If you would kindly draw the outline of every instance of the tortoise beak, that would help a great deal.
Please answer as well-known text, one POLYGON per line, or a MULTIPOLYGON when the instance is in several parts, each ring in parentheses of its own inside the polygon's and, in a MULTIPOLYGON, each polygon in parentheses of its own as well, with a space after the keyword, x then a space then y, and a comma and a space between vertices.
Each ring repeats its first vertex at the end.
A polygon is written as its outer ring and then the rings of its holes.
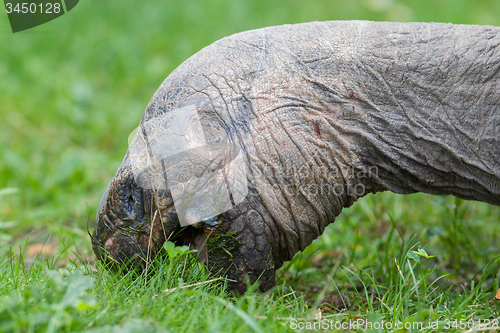
POLYGON ((144 267, 148 258, 156 252, 157 246, 165 241, 163 234, 158 229, 160 217, 156 218, 153 229, 149 212, 144 204, 146 192, 136 184, 132 173, 129 169, 123 168, 118 171, 101 199, 96 218, 96 226, 92 238, 93 249, 97 257, 112 266, 120 267, 125 266, 144 267))

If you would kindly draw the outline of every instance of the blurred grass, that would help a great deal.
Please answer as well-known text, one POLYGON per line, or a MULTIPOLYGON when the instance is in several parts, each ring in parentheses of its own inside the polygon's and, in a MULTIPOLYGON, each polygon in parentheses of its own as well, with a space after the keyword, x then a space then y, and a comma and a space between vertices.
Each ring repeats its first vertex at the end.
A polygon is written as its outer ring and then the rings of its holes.
MULTIPOLYGON (((29 234, 31 243, 45 243, 50 236, 57 241, 56 254, 69 247, 62 257, 79 258, 83 261, 92 260, 90 241, 86 233, 87 224, 92 225, 101 195, 121 162, 127 148, 127 136, 136 127, 147 103, 160 84, 173 69, 198 50, 216 40, 237 32, 274 25, 312 21, 358 19, 400 21, 426 21, 500 25, 500 2, 496 0, 412 1, 377 0, 335 1, 318 0, 258 1, 201 0, 144 2, 125 0, 117 2, 82 0, 71 12, 49 23, 12 35, 6 14, 0 14, 0 189, 8 189, 0 197, 0 243, 2 247, 23 244, 29 234)), ((438 266, 431 278, 447 273, 446 283, 460 283, 481 275, 485 265, 498 254, 500 209, 485 204, 419 194, 406 197, 385 193, 366 197, 344 212, 322 237, 279 272, 279 282, 304 292, 314 299, 323 287, 336 262, 353 269, 370 269, 383 278, 390 272, 399 247, 416 234, 414 241, 433 255, 432 264, 438 266), (394 233, 393 244, 387 244, 391 229, 394 233)), ((338 270, 335 281, 349 284, 338 270)), ((493 286, 495 276, 493 272, 484 282, 493 286)))

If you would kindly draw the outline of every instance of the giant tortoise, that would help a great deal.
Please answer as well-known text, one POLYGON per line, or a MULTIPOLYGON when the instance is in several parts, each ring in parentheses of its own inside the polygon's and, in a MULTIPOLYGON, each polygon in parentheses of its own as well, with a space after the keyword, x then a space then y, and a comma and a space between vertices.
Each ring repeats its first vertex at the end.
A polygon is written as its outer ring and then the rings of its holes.
POLYGON ((428 23, 397 23, 354 21, 332 21, 270 27, 236 34, 222 39, 206 47, 188 59, 165 79, 147 106, 134 139, 100 203, 92 243, 97 257, 121 265, 140 267, 153 258, 167 239, 197 247, 212 270, 230 278, 229 289, 244 291, 248 282, 258 281, 261 291, 273 287, 275 270, 318 237, 343 209, 368 193, 387 191, 404 194, 423 192, 439 195, 448 195, 500 205, 500 27, 428 23))

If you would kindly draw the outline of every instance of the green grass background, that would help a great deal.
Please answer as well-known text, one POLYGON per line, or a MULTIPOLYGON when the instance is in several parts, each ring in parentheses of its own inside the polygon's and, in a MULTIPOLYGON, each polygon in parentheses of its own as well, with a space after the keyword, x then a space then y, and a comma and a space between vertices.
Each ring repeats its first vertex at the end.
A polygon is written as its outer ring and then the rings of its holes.
POLYGON ((229 331, 290 330, 289 318, 317 319, 320 311, 322 318, 345 320, 356 317, 408 321, 444 320, 448 318, 491 319, 500 316, 493 295, 498 285, 498 268, 494 262, 485 272, 486 265, 498 255, 500 209, 486 204, 426 195, 400 196, 388 193, 367 196, 343 213, 321 238, 277 273, 279 287, 264 295, 250 294, 237 300, 224 294, 216 284, 208 283, 163 295, 160 290, 204 281, 210 278, 201 266, 185 256, 175 262, 164 257, 156 265, 152 277, 135 279, 131 276, 122 279, 95 267, 86 226, 92 227, 100 197, 121 162, 127 148, 127 136, 137 126, 145 106, 162 81, 176 66, 203 47, 225 36, 242 31, 280 24, 328 20, 372 20, 441 22, 500 25, 500 2, 496 0, 411 1, 381 0, 329 1, 324 0, 236 1, 223 0, 149 1, 122 0, 114 1, 82 0, 71 12, 44 25, 15 34, 11 32, 6 14, 0 13, 0 256, 0 331, 38 331, 111 330, 229 331), (56 243, 54 256, 45 260, 27 255, 25 250, 30 243, 56 243), (435 258, 421 260, 411 251, 423 248, 435 258))

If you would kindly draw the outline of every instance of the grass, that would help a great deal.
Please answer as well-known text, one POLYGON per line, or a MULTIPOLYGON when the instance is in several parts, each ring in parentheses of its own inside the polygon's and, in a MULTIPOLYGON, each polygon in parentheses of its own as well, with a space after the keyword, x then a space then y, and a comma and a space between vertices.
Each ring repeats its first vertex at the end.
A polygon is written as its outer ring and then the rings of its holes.
POLYGON ((335 19, 408 20, 500 25, 500 2, 493 0, 402 1, 380 0, 346 1, 231 1, 227 0, 140 2, 132 0, 115 2, 82 1, 70 13, 42 26, 16 34, 11 34, 6 15, 0 15, 0 196, 0 331, 12 332, 59 331, 211 331, 215 332, 286 331, 294 328, 321 329, 319 320, 332 320, 336 326, 353 320, 419 322, 430 327, 422 331, 435 331, 434 324, 444 331, 446 325, 484 322, 500 317, 499 306, 494 296, 499 284, 498 247, 500 208, 453 198, 422 195, 400 196, 388 193, 367 196, 346 211, 313 244, 278 271, 277 288, 263 294, 250 292, 239 298, 224 294, 222 280, 215 280, 188 254, 180 254, 174 258, 166 253, 155 262, 147 276, 113 275, 94 261, 86 228, 92 226, 99 199, 124 156, 130 131, 135 128, 149 99, 168 73, 197 50, 222 37, 240 31, 278 24, 335 19))

